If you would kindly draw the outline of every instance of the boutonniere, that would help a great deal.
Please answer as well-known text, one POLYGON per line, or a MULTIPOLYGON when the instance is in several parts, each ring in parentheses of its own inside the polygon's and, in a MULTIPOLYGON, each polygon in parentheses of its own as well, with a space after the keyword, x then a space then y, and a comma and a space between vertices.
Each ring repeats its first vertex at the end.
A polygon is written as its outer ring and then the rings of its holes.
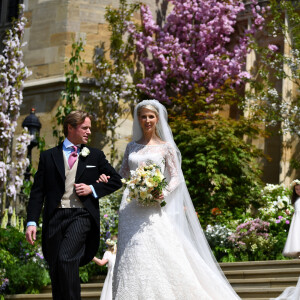
POLYGON ((83 147, 80 153, 78 154, 80 155, 84 157, 85 157, 90 154, 90 150, 86 147, 83 147))

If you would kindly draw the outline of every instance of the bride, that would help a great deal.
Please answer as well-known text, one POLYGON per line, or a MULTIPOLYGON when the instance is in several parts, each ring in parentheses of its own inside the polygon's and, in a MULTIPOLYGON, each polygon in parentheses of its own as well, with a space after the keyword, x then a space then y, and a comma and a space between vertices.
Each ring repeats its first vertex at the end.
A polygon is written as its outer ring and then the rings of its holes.
POLYGON ((113 284, 113 299, 118 300, 173 300, 192 299, 229 300, 240 299, 224 276, 210 249, 202 230, 196 214, 186 186, 181 168, 181 155, 173 139, 172 133, 167 121, 167 112, 164 106, 155 100, 144 100, 137 105, 134 112, 133 131, 133 140, 127 145, 120 173, 122 177, 129 178, 131 170, 135 170, 143 163, 154 163, 160 166, 168 181, 168 185, 161 195, 154 195, 158 201, 157 205, 146 207, 140 205, 133 199, 128 203, 128 189, 125 190, 119 211, 118 248, 114 271, 113 284), (158 203, 164 199, 167 205, 162 208, 158 203))

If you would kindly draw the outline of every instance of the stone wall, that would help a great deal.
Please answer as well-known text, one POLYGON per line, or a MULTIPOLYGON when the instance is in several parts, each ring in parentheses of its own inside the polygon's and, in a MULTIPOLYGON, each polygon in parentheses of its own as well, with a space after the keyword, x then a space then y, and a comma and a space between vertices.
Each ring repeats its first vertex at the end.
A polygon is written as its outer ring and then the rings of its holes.
MULTIPOLYGON (((82 38, 85 42, 85 51, 82 57, 86 62, 85 66, 92 63, 95 47, 104 42, 105 45, 109 45, 109 34, 104 16, 106 7, 110 5, 114 7, 118 7, 120 1, 94 0, 24 0, 27 22, 24 40, 27 44, 24 48, 24 62, 32 72, 32 74, 25 83, 24 96, 24 100, 21 110, 20 125, 29 112, 32 107, 36 108, 36 115, 39 117, 42 124, 41 135, 45 137, 47 147, 52 147, 56 144, 56 140, 52 137, 52 127, 55 123, 54 119, 59 101, 61 91, 64 90, 65 82, 64 76, 65 70, 65 66, 71 54, 72 46, 73 41, 82 38)), ((123 152, 130 136, 132 121, 130 116, 128 120, 120 120, 123 124, 118 133, 120 137, 118 144, 121 153, 123 152)), ((144 2, 149 4, 154 14, 156 13, 161 23, 163 21, 167 5, 167 1, 153 1, 149 0, 144 2)), ((82 97, 88 97, 89 91, 93 88, 92 84, 86 83, 82 85, 82 97)), ((94 132, 93 137, 93 146, 98 147, 101 145, 101 134, 94 132)), ((83 75, 84 78, 91 76, 85 68, 83 75)), ((38 158, 33 152, 33 157, 36 164, 38 158)), ((21 132, 21 125, 18 126, 17 133, 21 132)), ((104 146, 104 151, 108 153, 109 149, 104 146)), ((135 1, 128 1, 129 4, 135 1)))

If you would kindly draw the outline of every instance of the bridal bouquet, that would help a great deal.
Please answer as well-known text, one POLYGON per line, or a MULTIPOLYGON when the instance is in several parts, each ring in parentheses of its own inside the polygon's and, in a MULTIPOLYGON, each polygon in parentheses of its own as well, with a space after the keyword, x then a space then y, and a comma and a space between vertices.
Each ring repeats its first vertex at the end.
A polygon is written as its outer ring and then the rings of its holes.
POLYGON ((122 182, 128 187, 129 191, 129 195, 127 199, 128 203, 132 199, 136 199, 139 204, 143 206, 155 206, 159 201, 161 207, 165 206, 166 202, 154 198, 153 194, 161 194, 163 189, 167 186, 167 182, 165 177, 161 172, 161 170, 159 166, 155 164, 150 164, 148 165, 142 165, 134 171, 130 171, 131 173, 131 178, 127 180, 123 179, 122 178, 122 182))

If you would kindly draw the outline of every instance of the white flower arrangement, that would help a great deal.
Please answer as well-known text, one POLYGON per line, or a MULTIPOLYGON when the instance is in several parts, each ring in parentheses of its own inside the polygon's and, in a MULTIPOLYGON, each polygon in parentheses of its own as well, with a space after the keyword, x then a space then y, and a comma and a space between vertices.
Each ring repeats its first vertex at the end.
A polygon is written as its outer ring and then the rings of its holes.
POLYGON ((27 147, 32 139, 25 127, 21 135, 16 139, 15 131, 20 113, 20 108, 23 101, 23 93, 24 81, 31 73, 24 64, 23 60, 22 41, 24 34, 25 26, 27 22, 24 13, 25 5, 19 5, 19 17, 11 24, 10 28, 2 39, 4 49, 0 55, 0 78, 1 84, 0 103, 0 138, 1 142, 0 151, 5 157, 1 156, 0 169, 0 179, 1 193, 6 194, 11 198, 10 200, 14 202, 23 184, 23 179, 25 171, 29 163, 27 156, 27 147), (12 156, 12 149, 16 155, 12 156), (16 144, 12 142, 16 140, 16 144))
POLYGON ((88 156, 90 154, 90 150, 86 147, 83 147, 80 153, 78 154, 84 157, 88 156))
POLYGON ((167 182, 158 165, 154 164, 146 165, 143 164, 134 171, 130 171, 131 173, 131 178, 128 180, 122 179, 122 182, 128 187, 129 191, 129 195, 126 201, 130 202, 134 198, 140 206, 155 206, 159 201, 162 208, 166 203, 165 201, 161 201, 154 198, 153 193, 161 194, 163 189, 167 186, 167 182))
POLYGON ((290 185, 292 188, 297 185, 300 185, 300 180, 296 179, 295 180, 294 179, 290 185))

